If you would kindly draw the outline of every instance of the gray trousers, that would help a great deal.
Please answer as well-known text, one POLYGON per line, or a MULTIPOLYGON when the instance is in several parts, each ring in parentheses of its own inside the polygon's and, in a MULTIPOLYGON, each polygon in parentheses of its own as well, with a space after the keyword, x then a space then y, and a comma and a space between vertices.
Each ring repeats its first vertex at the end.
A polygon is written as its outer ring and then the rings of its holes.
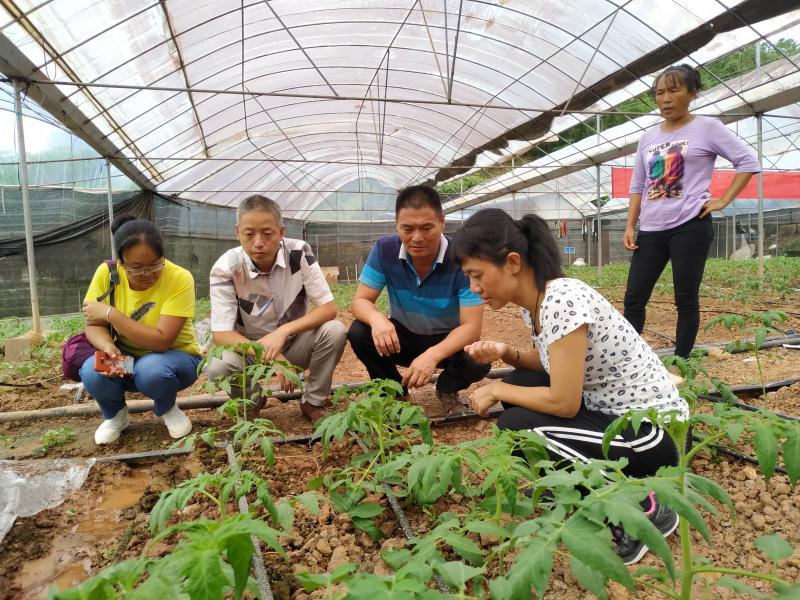
MULTIPOLYGON (((333 372, 343 352, 346 339, 346 331, 343 322, 334 319, 326 322, 315 329, 297 334, 283 349, 282 353, 290 363, 308 370, 308 374, 305 379, 302 401, 317 406, 324 405, 330 393, 333 372)), ((242 356, 236 353, 225 351, 220 359, 215 357, 203 370, 211 380, 223 378, 242 368, 242 356)), ((233 397, 244 397, 251 398, 257 386, 248 386, 247 395, 243 394, 241 388, 232 388, 231 393, 233 397)), ((256 408, 260 409, 264 402, 264 398, 258 398, 256 408)), ((253 364, 255 357, 247 356, 247 364, 253 364)))

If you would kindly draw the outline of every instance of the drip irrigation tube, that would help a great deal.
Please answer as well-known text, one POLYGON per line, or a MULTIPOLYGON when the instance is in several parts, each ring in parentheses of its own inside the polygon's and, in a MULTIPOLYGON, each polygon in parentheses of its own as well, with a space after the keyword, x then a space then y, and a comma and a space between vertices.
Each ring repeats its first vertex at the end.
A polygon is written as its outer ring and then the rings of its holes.
MULTIPOLYGON (((95 403, 65 406, 27 411, 20 411, 0 412, 0 423, 43 419, 48 418, 90 416, 100 414, 99 408, 95 403)), ((200 395, 181 397, 177 398, 177 405, 183 410, 214 408, 221 406, 229 399, 227 395, 220 395, 200 394, 200 395)), ((152 411, 154 403, 149 399, 144 400, 128 400, 126 404, 130 413, 142 413, 152 411)), ((301 392, 288 393, 280 391, 273 391, 272 397, 284 402, 301 398, 301 392)), ((504 377, 511 372, 513 368, 500 368, 492 370, 487 376, 490 380, 504 377)), ((332 386, 331 391, 335 391, 341 387, 354 387, 367 382, 355 382, 353 383, 343 383, 332 386)), ((438 377, 437 373, 430 382, 435 382, 438 377)))
MULTIPOLYGON (((729 402, 718 396, 712 395, 699 395, 698 397, 702 399, 717 403, 730 405, 740 409, 752 412, 757 412, 762 408, 739 402, 729 402)), ((800 417, 787 415, 773 411, 768 411, 782 419, 790 421, 800 421, 800 417)))
MULTIPOLYGON (((769 348, 779 346, 785 343, 800 343, 800 334, 795 334, 777 338, 769 338, 758 348, 769 348)), ((700 349, 707 350, 715 348, 724 348, 729 344, 734 342, 720 342, 714 343, 696 345, 694 349, 700 349)), ((658 356, 670 356, 674 354, 675 348, 667 348, 655 351, 658 356)), ((739 348, 735 348, 729 352, 733 353, 745 352, 749 350, 739 348)), ((753 343, 753 340, 746 340, 747 343, 753 343)))
MULTIPOLYGON (((384 492, 395 515, 397 521, 407 539, 412 540, 415 536, 413 529, 399 502, 392 492, 388 485, 382 484, 384 492)), ((438 589, 444 594, 452 593, 447 585, 438 575, 434 574, 433 579, 438 589)), ((366 445, 359 439, 355 437, 355 440, 363 452, 368 452, 366 445)))
MULTIPOLYGON (((725 454, 734 458, 757 465, 759 464, 757 459, 751 456, 725 446, 711 444, 708 448, 715 450, 720 453, 725 454)), ((776 465, 775 471, 783 474, 787 474, 787 470, 782 467, 776 465)), ((693 441, 699 442, 704 441, 699 436, 692 436, 693 441)))
POLYGON ((188 448, 176 448, 163 450, 149 451, 127 454, 113 455, 97 457, 95 461, 99 463, 114 462, 133 463, 148 459, 159 458, 168 458, 176 456, 182 456, 190 454, 194 451, 194 447, 188 448))
MULTIPOLYGON (((90 404, 74 405, 27 411, 0 412, 0 423, 51 418, 87 416, 97 415, 100 411, 96 404, 90 404)), ((222 405, 228 400, 227 396, 203 394, 189 397, 178 398, 177 403, 180 409, 195 409, 214 408, 222 405)), ((126 403, 129 409, 129 413, 141 413, 153 410, 153 400, 131 400, 126 403)), ((800 335, 793 335, 784 337, 767 339, 761 347, 766 348, 780 346, 785 343, 800 343, 800 335)), ((285 393, 274 389, 271 396, 283 402, 302 397, 300 392, 285 393)), ((514 369, 510 367, 504 367, 491 370, 486 377, 490 379, 500 379, 511 373, 514 369)), ((696 346, 701 349, 724 348, 730 341, 696 346)), ((334 391, 343 386, 350 387, 360 385, 365 382, 335 384, 330 391, 334 391)), ((668 356, 674 353, 674 348, 656 351, 659 356, 668 356)), ((437 380, 438 373, 431 378, 431 384, 437 380)), ((744 352, 745 350, 733 349, 731 353, 744 352)))
MULTIPOLYGON (((251 560, 255 573, 255 577, 261 593, 261 600, 273 600, 273 596, 267 570, 262 557, 260 540, 255 536, 251 536, 251 541, 255 550, 251 560)), ((228 462, 234 471, 238 471, 239 466, 231 444, 225 444, 225 448, 228 462)), ((238 506, 241 513, 246 515, 249 514, 248 504, 245 496, 241 496, 238 502, 238 506)))

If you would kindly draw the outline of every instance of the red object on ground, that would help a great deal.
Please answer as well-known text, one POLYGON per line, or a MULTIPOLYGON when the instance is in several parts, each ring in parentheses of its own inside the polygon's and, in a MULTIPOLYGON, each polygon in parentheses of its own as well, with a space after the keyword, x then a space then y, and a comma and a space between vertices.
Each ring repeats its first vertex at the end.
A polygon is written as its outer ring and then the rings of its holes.
MULTIPOLYGON (((785 172, 764 172, 763 177, 763 199, 779 200, 788 199, 800 199, 800 171, 787 171, 785 172)), ((611 171, 612 189, 612 197, 619 198, 629 198, 629 187, 633 172, 633 167, 612 167, 611 171)), ((720 170, 714 171, 710 188, 711 198, 719 198, 729 186, 736 174, 734 170, 720 170)), ((755 175, 737 197, 741 199, 758 199, 758 180, 755 175)))

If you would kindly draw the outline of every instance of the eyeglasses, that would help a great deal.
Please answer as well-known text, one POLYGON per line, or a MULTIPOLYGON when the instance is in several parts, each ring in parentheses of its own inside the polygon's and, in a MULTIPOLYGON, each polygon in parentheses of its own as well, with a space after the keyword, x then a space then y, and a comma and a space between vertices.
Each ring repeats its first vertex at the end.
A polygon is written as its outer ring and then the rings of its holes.
POLYGON ((136 269, 131 269, 127 267, 123 267, 129 276, 138 276, 148 274, 153 274, 161 271, 164 267, 164 261, 157 264, 149 267, 145 267, 136 269))

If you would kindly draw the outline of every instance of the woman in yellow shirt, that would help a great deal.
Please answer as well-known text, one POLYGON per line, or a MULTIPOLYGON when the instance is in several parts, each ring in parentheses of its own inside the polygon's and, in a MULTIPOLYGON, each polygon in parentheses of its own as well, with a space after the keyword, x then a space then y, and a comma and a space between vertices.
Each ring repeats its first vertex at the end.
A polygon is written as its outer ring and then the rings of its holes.
POLYGON ((200 350, 195 338, 192 321, 195 307, 194 281, 190 272, 165 258, 163 240, 157 227, 148 221, 123 214, 112 222, 113 243, 118 259, 116 270, 119 281, 114 290, 114 305, 97 301, 110 287, 110 272, 104 263, 97 269, 85 298, 82 311, 86 317, 86 336, 94 347, 111 355, 125 354, 134 357, 133 374, 121 377, 104 375, 94 370, 94 356, 87 359, 80 371, 81 379, 87 391, 98 404, 105 419, 94 435, 97 445, 114 442, 129 423, 125 391, 138 391, 154 400, 156 416, 162 416, 171 436, 176 439, 187 435, 192 429, 191 421, 176 405, 177 392, 191 385, 197 379, 197 367, 200 361, 200 350), (111 335, 108 325, 112 326, 116 334, 116 341, 111 335))

